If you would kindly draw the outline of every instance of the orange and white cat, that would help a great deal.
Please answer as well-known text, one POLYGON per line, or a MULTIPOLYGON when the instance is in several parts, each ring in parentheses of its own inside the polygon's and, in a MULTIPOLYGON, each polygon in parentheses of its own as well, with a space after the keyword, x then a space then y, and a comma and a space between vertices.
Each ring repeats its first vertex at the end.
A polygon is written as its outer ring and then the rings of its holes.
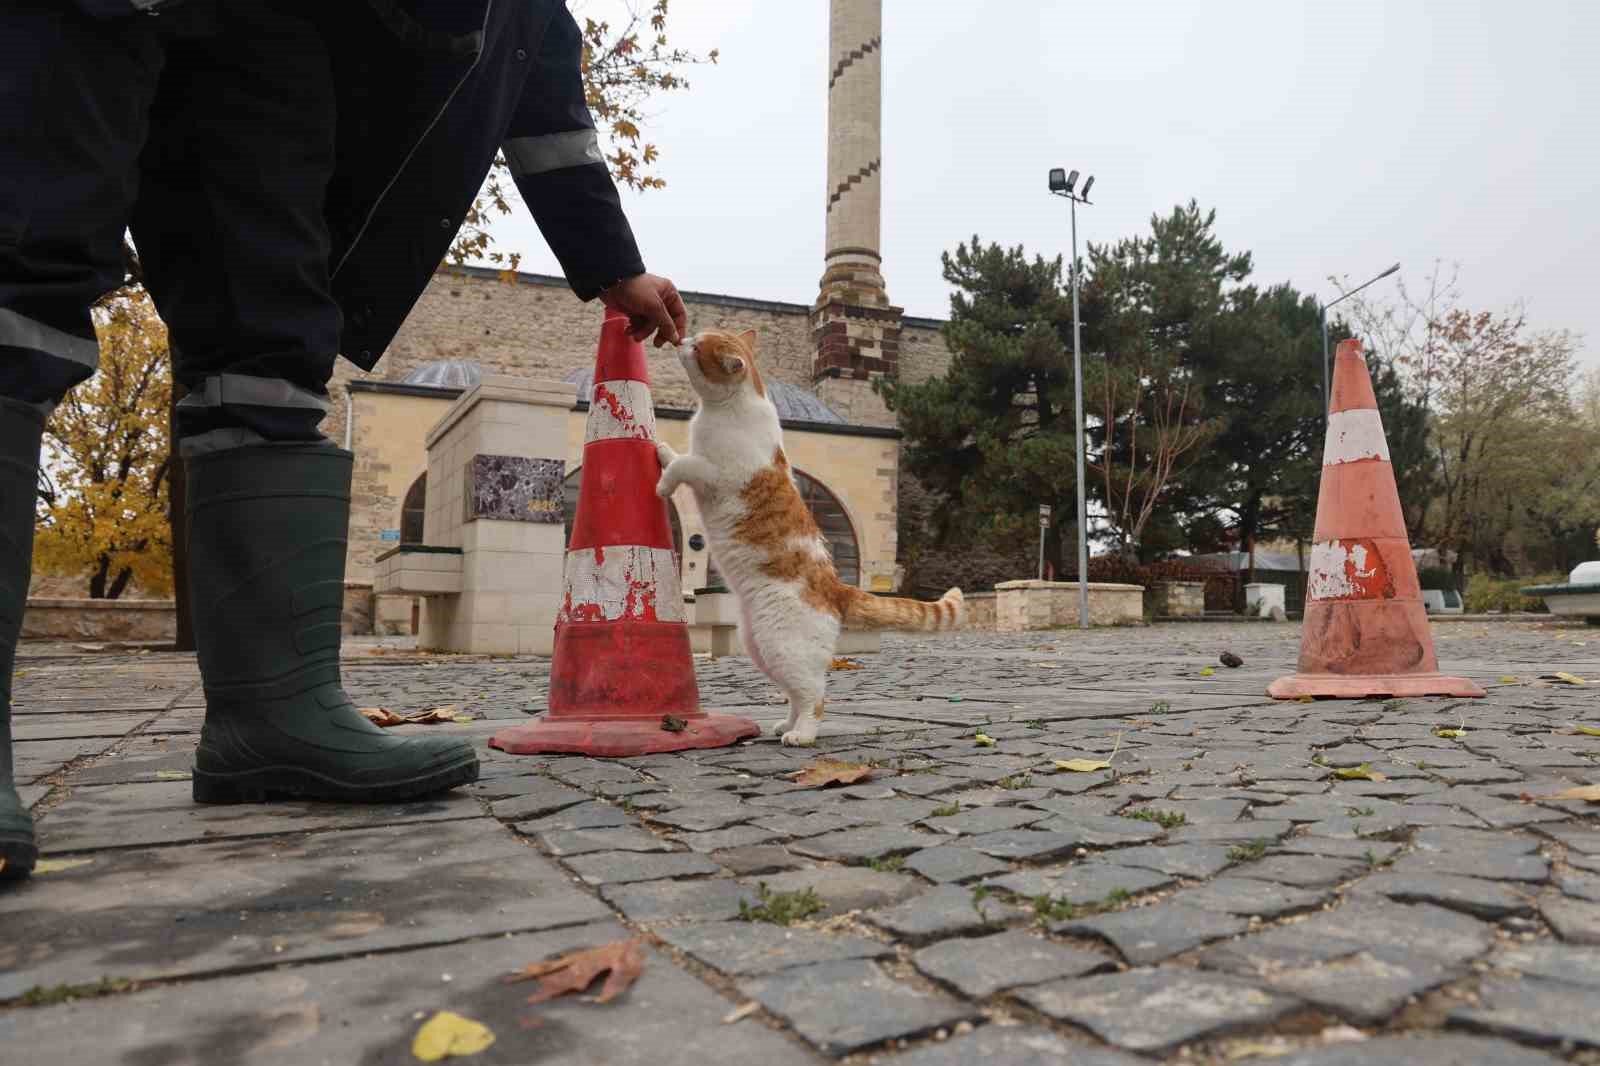
POLYGON ((679 350, 679 357, 700 400, 690 426, 690 454, 678 456, 666 444, 656 444, 663 469, 657 494, 666 499, 681 485, 687 485, 695 496, 717 565, 741 605, 740 635, 751 659, 789 698, 789 715, 775 730, 785 745, 813 745, 824 710, 825 685, 841 628, 923 630, 953 628, 965 614, 962 592, 952 588, 936 603, 874 596, 839 581, 825 542, 795 484, 783 448, 778 414, 766 391, 756 360, 756 334, 706 331, 679 350))

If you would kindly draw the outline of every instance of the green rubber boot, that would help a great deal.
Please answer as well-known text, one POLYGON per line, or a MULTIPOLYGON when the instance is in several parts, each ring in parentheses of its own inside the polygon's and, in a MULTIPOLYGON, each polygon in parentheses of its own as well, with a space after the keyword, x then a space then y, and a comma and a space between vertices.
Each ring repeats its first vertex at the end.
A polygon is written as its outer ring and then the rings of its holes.
POLYGON ((324 445, 264 445, 231 449, 188 458, 187 509, 190 598, 207 710, 193 774, 193 797, 201 803, 261 802, 275 797, 337 801, 399 801, 476 781, 479 762, 471 743, 461 738, 392 735, 362 717, 341 688, 339 659, 352 453, 324 445))
POLYGON ((38 860, 33 823, 16 790, 13 771, 11 728, 11 688, 15 657, 30 578, 40 446, 45 416, 34 406, 0 397, 0 862, 0 879, 26 877, 38 860))

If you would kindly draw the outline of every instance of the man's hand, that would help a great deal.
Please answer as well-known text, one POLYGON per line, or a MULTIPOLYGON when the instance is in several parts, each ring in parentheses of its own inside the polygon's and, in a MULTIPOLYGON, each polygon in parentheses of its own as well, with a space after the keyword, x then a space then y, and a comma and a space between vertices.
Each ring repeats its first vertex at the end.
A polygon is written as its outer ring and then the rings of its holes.
POLYGON ((646 273, 621 280, 603 292, 600 297, 605 306, 627 315, 630 320, 629 334, 635 341, 642 341, 654 331, 654 347, 680 343, 687 328, 687 314, 683 300, 670 280, 646 273))

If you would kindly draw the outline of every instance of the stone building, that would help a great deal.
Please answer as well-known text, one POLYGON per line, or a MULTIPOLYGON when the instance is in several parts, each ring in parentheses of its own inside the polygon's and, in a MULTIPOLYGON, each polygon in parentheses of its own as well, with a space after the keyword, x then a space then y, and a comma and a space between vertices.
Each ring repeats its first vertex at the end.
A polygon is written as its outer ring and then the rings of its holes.
MULTIPOLYGON (((942 373, 950 361, 937 320, 909 317, 889 300, 880 251, 881 153, 881 0, 830 0, 828 174, 824 199, 825 255, 818 293, 808 304, 685 291, 691 329, 756 330, 761 363, 784 422, 787 449, 809 502, 833 549, 841 575, 867 589, 897 590, 901 498, 918 492, 902 475, 895 419, 872 387, 875 377, 917 382, 942 373)), ((597 304, 582 305, 557 276, 450 267, 437 273, 374 373, 366 375, 342 361, 329 388, 336 405, 324 429, 357 453, 347 575, 353 629, 370 625, 373 562, 382 551, 419 534, 426 493, 424 435, 458 394, 486 373, 571 382, 575 391, 569 429, 569 497, 575 499, 590 371, 602 314, 597 304)), ((673 352, 647 348, 661 434, 675 448, 684 448, 693 395, 673 352)), ((685 588, 703 585, 709 564, 691 497, 682 490, 674 500, 685 588)), ((411 604, 376 605, 384 626, 404 629, 411 604)))

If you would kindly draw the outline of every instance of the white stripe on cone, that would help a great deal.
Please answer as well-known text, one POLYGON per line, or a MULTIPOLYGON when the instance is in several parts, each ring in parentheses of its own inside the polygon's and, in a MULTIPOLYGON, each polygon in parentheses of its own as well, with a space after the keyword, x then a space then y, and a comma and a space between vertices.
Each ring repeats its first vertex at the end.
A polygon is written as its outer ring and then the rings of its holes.
POLYGON ((631 546, 568 550, 565 562, 565 596, 557 622, 637 621, 686 622, 686 617, 675 555, 671 550, 631 546))
POLYGON ((1308 568, 1307 597, 1312 600, 1341 599, 1360 595, 1363 591, 1356 579, 1375 576, 1376 569, 1371 566, 1370 551, 1364 544, 1356 543, 1348 545, 1337 541, 1312 544, 1308 568))
POLYGON ((596 383, 593 389, 587 421, 585 443, 611 439, 634 439, 651 441, 655 439, 656 426, 653 405, 648 385, 631 379, 596 383))
POLYGON ((1379 459, 1390 462, 1390 455, 1379 412, 1370 408, 1360 408, 1332 413, 1329 418, 1323 465, 1329 466, 1366 459, 1379 459))

